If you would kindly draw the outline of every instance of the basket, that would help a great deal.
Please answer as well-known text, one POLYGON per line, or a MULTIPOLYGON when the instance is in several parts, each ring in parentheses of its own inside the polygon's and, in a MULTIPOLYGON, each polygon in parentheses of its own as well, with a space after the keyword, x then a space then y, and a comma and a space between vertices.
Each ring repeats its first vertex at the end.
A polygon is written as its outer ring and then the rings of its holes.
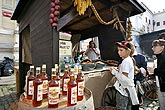
POLYGON ((104 64, 96 63, 96 65, 95 69, 101 69, 106 65, 104 64))
POLYGON ((91 63, 93 64, 81 64, 82 66, 82 70, 85 71, 91 71, 95 69, 96 65, 97 64, 91 63))

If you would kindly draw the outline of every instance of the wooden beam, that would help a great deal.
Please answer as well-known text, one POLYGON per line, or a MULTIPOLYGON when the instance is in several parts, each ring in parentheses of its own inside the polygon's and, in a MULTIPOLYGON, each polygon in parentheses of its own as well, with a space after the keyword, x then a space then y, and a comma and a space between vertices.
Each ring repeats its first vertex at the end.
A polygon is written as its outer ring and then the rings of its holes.
POLYGON ((60 18, 58 22, 57 31, 58 31, 68 23, 73 19, 78 16, 78 14, 75 8, 74 8, 67 13, 67 14, 60 18))

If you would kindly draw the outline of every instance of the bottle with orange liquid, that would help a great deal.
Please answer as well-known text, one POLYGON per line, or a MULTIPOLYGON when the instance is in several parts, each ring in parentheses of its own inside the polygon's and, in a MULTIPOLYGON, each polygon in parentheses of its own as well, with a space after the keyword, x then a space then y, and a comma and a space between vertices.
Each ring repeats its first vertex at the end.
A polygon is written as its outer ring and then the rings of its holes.
POLYGON ((27 79, 27 99, 32 100, 33 92, 34 91, 33 82, 35 78, 34 73, 34 66, 30 66, 30 74, 28 78, 27 79))
POLYGON ((65 69, 64 74, 62 77, 62 95, 67 95, 68 85, 67 85, 70 79, 68 78, 70 78, 68 74, 68 67, 69 66, 65 65, 65 69))
POLYGON ((48 108, 58 108, 59 98, 60 90, 58 81, 56 79, 56 75, 55 70, 56 72, 55 68, 52 68, 52 70, 51 81, 49 82, 48 93, 48 108))
POLYGON ((33 80, 34 91, 32 99, 32 103, 34 107, 41 106, 42 104, 43 96, 42 89, 43 85, 42 84, 43 82, 41 78, 41 68, 40 67, 36 67, 36 77, 34 81, 33 80))
POLYGON ((78 68, 78 73, 76 81, 77 83, 77 100, 79 101, 83 100, 84 92, 84 76, 82 72, 82 67, 80 64, 78 68))
POLYGON ((68 83, 68 87, 67 100, 67 106, 73 106, 77 104, 77 85, 74 75, 74 69, 71 68, 70 79, 70 81, 68 83))
POLYGON ((43 90, 42 88, 43 92, 42 90, 43 94, 43 99, 47 99, 48 95, 48 79, 46 71, 46 65, 44 63, 42 66, 42 74, 41 78, 43 82, 43 90))

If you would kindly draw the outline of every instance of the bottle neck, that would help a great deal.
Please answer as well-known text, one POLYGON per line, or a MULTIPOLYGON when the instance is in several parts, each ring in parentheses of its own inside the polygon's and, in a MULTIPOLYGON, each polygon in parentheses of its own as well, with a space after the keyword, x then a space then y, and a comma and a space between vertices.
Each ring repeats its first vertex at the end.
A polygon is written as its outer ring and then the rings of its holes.
POLYGON ((57 80, 56 75, 52 75, 51 78, 51 80, 56 80, 56 78, 57 80))
POLYGON ((30 71, 30 75, 33 76, 34 76, 34 71, 30 71))
POLYGON ((75 80, 74 74, 70 75, 70 80, 73 81, 75 80))

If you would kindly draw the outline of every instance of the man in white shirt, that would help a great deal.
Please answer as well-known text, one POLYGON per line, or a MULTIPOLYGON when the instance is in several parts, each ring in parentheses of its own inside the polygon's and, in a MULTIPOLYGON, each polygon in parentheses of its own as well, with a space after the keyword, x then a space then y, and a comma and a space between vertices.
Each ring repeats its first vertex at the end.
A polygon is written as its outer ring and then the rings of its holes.
POLYGON ((100 58, 100 50, 97 48, 96 47, 95 43, 92 41, 90 41, 89 44, 89 48, 86 50, 85 55, 91 60, 96 60, 100 58))

